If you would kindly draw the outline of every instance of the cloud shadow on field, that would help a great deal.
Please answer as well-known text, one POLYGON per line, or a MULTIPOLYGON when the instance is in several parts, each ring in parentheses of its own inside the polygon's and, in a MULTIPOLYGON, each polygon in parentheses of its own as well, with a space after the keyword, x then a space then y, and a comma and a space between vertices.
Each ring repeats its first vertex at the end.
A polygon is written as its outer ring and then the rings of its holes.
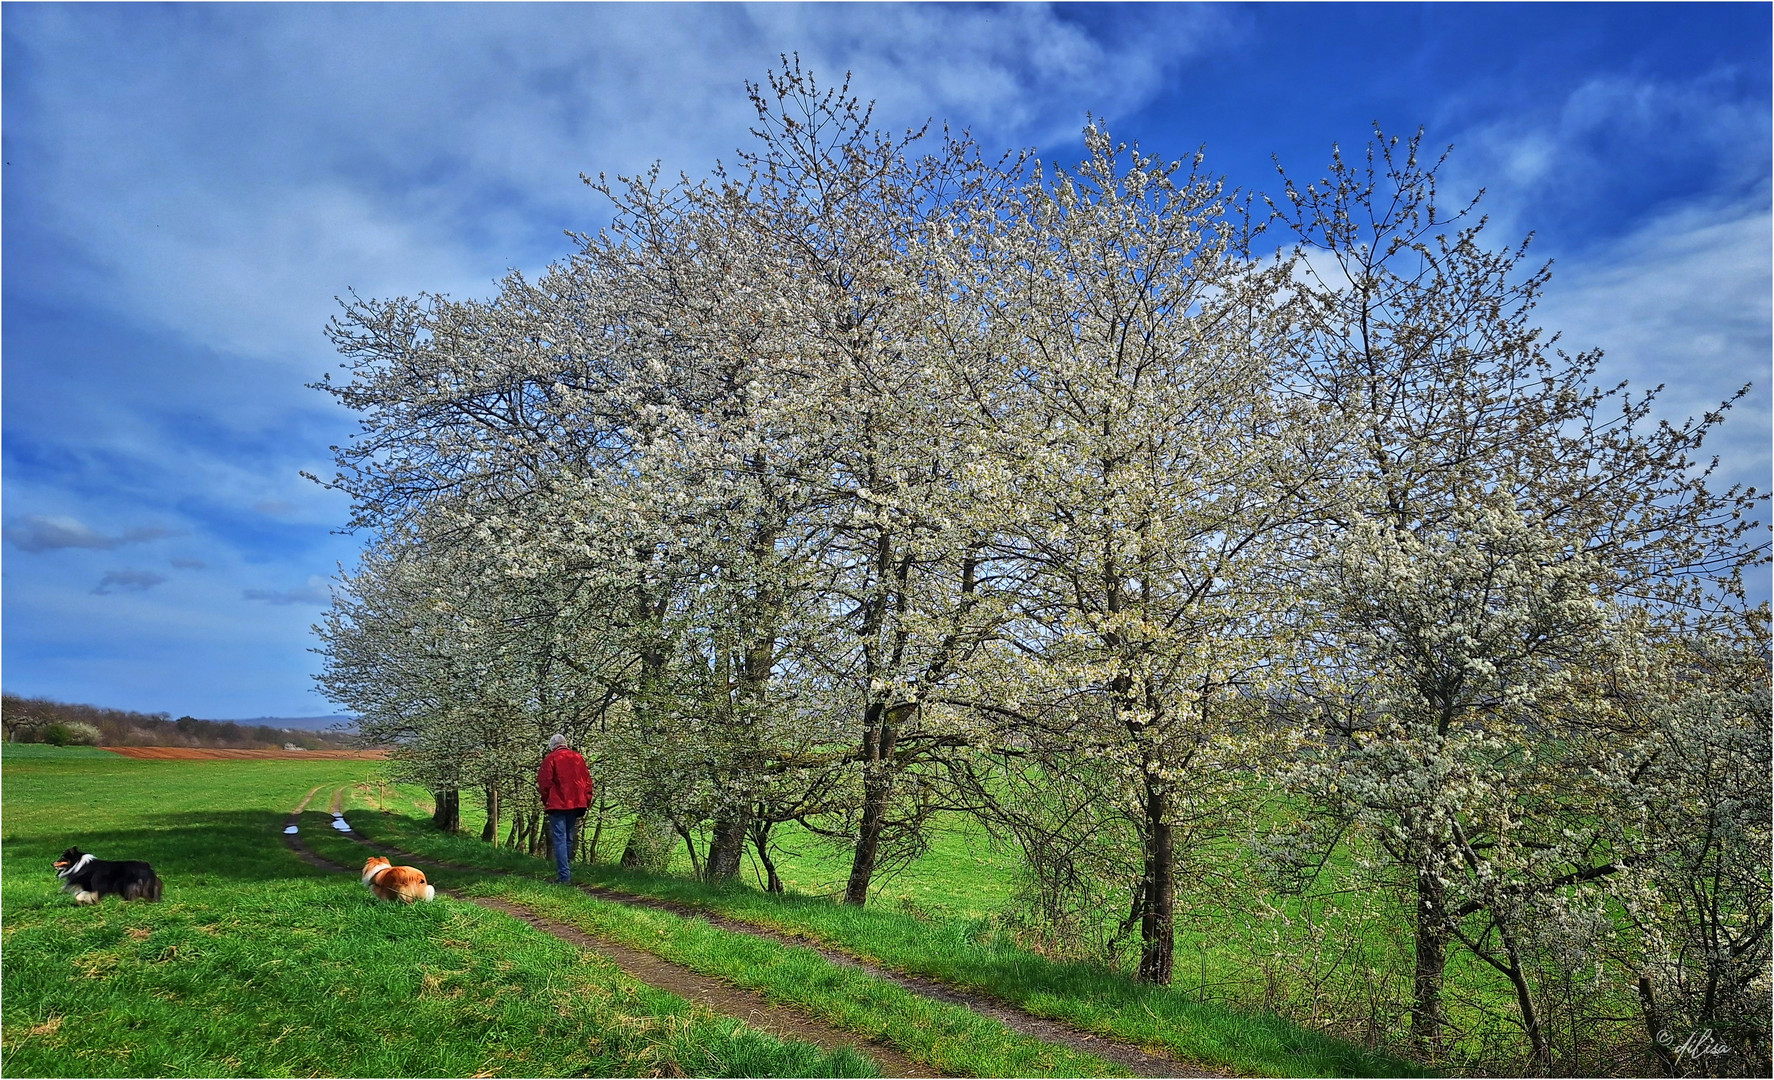
MULTIPOLYGON (((218 882, 259 882, 328 876, 328 872, 305 864, 282 842, 287 814, 262 810, 194 811, 145 816, 149 826, 110 830, 83 830, 77 819, 71 819, 54 835, 8 833, 5 841, 7 862, 12 865, 8 878, 28 867, 40 867, 44 882, 53 882, 52 861, 71 845, 106 860, 139 860, 151 862, 171 899, 180 886, 218 882)), ((303 833, 325 829, 331 815, 309 811, 300 822, 303 833)))

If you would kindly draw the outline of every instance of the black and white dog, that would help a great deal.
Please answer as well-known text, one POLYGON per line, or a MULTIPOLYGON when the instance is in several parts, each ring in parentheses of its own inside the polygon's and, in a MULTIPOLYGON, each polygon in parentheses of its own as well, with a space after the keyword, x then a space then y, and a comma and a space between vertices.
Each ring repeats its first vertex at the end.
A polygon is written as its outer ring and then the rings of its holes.
POLYGON ((57 877, 63 881, 63 892, 74 892, 76 904, 97 904, 105 895, 119 895, 125 900, 159 901, 162 894, 162 883, 148 863, 140 861, 104 861, 71 846, 54 864, 57 877))

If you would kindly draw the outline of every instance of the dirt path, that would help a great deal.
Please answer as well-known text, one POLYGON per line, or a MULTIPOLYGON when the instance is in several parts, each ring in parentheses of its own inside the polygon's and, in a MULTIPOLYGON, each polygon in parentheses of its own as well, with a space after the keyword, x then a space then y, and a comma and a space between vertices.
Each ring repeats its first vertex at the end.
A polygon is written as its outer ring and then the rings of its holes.
MULTIPOLYGON (((804 936, 781 932, 683 904, 624 893, 601 886, 579 884, 578 889, 605 901, 666 911, 682 916, 703 919, 716 927, 814 950, 833 964, 865 970, 917 994, 964 1007, 998 1021, 1012 1030, 1045 1041, 1064 1045, 1118 1063, 1140 1077, 1230 1077, 1236 1074, 1215 1070, 1028 1012, 1014 1005, 980 993, 958 989, 932 979, 898 972, 863 960, 804 936)), ((342 834, 365 847, 413 863, 458 871, 487 874, 502 872, 431 859, 368 840, 353 830, 342 834)))
MULTIPOLYGON (((849 1047, 875 1060, 885 1077, 931 1078, 945 1075, 891 1048, 866 1041, 798 1011, 768 1003, 760 995, 740 989, 645 952, 594 937, 511 902, 495 898, 469 898, 451 890, 438 889, 444 895, 516 918, 547 934, 600 955, 637 980, 706 1007, 713 1012, 735 1018, 778 1037, 803 1041, 831 1050, 849 1047)), ((284 841, 300 860, 319 868, 356 874, 359 869, 341 865, 314 853, 300 841, 297 829, 300 815, 320 787, 316 787, 286 819, 284 841)), ((344 834, 368 847, 375 847, 354 833, 344 834)), ((335 814, 342 788, 334 797, 335 814)))

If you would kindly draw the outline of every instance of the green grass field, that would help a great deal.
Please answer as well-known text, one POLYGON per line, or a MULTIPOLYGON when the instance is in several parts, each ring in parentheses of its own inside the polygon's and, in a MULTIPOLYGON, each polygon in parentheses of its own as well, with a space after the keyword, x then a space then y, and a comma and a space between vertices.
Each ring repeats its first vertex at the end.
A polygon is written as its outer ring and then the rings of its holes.
MULTIPOLYGON (((1034 1012, 1222 1069, 1259 1075, 1377 1076, 1426 1074, 1411 1063, 1324 1035, 1271 1014, 1202 1003, 1183 987, 1153 988, 1096 965, 1051 959, 1021 945, 996 916, 1011 891, 1009 855, 992 850, 981 835, 957 828, 939 836, 930 853, 903 874, 883 882, 868 907, 860 910, 832 902, 837 882, 849 866, 812 842, 778 861, 784 881, 813 882, 811 892, 772 896, 748 885, 710 886, 687 877, 687 859, 667 875, 629 871, 604 862, 575 869, 579 878, 635 894, 671 900, 815 940, 884 966, 990 994, 1034 1012)), ((498 868, 537 879, 553 875, 551 865, 511 850, 438 833, 425 818, 423 793, 409 789, 389 800, 396 813, 379 814, 380 792, 359 791, 350 804, 363 808, 350 817, 358 832, 408 850, 467 864, 498 868)), ((613 861, 621 844, 610 843, 603 853, 613 861)), ((1216 955, 1215 964, 1234 962, 1216 955)))
MULTIPOLYGON (((617 905, 540 884, 542 861, 430 828, 424 792, 374 783, 373 761, 135 761, 93 749, 14 746, 4 752, 4 1070, 7 1075, 874 1075, 874 1063, 857 1054, 780 1040, 633 981, 606 962, 494 912, 456 901, 406 907, 373 903, 353 877, 306 866, 280 843, 284 818, 311 789, 320 788, 303 819, 303 841, 325 858, 356 866, 365 850, 326 827, 330 793, 347 787, 349 816, 360 833, 411 850, 513 874, 434 873, 438 884, 516 902, 554 919, 746 988, 955 1075, 1119 1075, 1122 1069, 1089 1055, 1019 1035, 960 1006, 938 1003, 804 949, 719 929, 702 920, 617 905), (59 891, 48 864, 69 844, 109 857, 149 859, 167 883, 164 903, 76 907, 59 891)), ((1413 1067, 1266 1014, 1204 1004, 1183 990, 1144 987, 1100 966, 1050 959, 1021 946, 997 916, 1010 895, 1012 860, 975 833, 954 829, 908 872, 883 882, 868 910, 846 908, 831 899, 848 868, 841 855, 811 842, 781 859, 787 897, 745 886, 711 887, 674 874, 636 874, 603 864, 579 869, 582 878, 805 936, 889 968, 988 993, 1032 1011, 1228 1071, 1264 1075, 1415 1075, 1413 1067)))
POLYGON ((408 907, 373 903, 354 878, 299 863, 280 841, 283 819, 311 787, 359 781, 373 764, 348 761, 135 761, 94 750, 11 746, 4 752, 3 999, 0 1036, 7 1076, 406 1075, 875 1075, 874 1065, 857 1055, 777 1039, 636 982, 603 961, 495 913, 453 902, 408 907), (49 864, 70 844, 106 857, 147 859, 167 883, 164 902, 76 907, 58 888, 49 864))
MULTIPOLYGON (((928 853, 899 873, 876 873, 871 886, 871 904, 936 917, 982 918, 998 914, 1011 902, 1017 855, 994 846, 984 830, 959 816, 940 816, 928 853)), ((776 829, 774 862, 787 890, 810 897, 841 898, 851 868, 849 851, 790 823, 776 829)), ((385 796, 390 807, 404 817, 424 816, 432 805, 428 793, 407 785, 375 786, 355 796, 357 805, 377 811, 385 796)), ((600 843, 599 861, 614 862, 619 857, 629 829, 626 821, 612 821, 600 843)), ((460 808, 463 834, 478 837, 485 820, 484 809, 466 792, 460 808)), ((765 874, 748 844, 741 878, 762 890, 765 874)), ((692 874, 691 861, 680 842, 671 847, 670 874, 684 876, 692 874)))

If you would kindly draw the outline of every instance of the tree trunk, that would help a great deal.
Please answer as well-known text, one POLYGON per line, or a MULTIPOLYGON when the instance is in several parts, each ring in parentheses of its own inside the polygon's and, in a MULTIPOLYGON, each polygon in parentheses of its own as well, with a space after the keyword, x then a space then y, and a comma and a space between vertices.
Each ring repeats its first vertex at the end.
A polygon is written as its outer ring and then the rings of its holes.
POLYGON ((1168 820, 1168 798, 1165 790, 1149 781, 1145 812, 1148 844, 1144 883, 1146 892, 1141 921, 1142 953, 1137 977, 1139 981, 1156 985, 1169 985, 1172 980, 1174 951, 1175 863, 1173 829, 1168 820))
POLYGON ((669 863, 669 851, 673 834, 672 826, 665 820, 644 815, 638 817, 620 859, 620 865, 627 868, 663 871, 669 863))
MULTIPOLYGON (((883 701, 870 701, 865 705, 863 739, 858 758, 863 768, 864 801, 851 870, 843 902, 848 905, 865 906, 885 827, 887 810, 894 782, 893 757, 897 732, 894 713, 883 701)), ((878 655, 879 637, 887 613, 889 581, 896 576, 896 560, 892 534, 885 527, 877 533, 873 562, 878 594, 867 602, 861 633, 865 661, 864 672, 872 689, 877 673, 892 666, 895 658, 878 655)), ((910 571, 908 562, 898 569, 900 597, 903 601, 906 574, 910 571)), ((871 485, 879 484, 872 455, 868 474, 871 485)))
POLYGON ((480 837, 483 842, 491 843, 497 841, 500 812, 500 797, 496 784, 488 783, 485 788, 486 820, 480 837))
POLYGON ((692 830, 683 826, 674 819, 671 825, 684 842, 691 864, 692 876, 700 880, 704 878, 704 865, 699 855, 692 830))
POLYGON ((1678 1075, 1679 1062, 1664 1041, 1665 1033, 1654 994, 1653 984, 1650 976, 1641 974, 1637 981, 1637 989, 1647 1034, 1653 1050, 1661 1062, 1667 1075, 1678 1075))
MULTIPOLYGON (((637 627, 646 628, 658 638, 638 650, 640 668, 634 701, 635 717, 639 731, 650 741, 659 740, 659 715, 664 694, 663 683, 666 655, 661 643, 666 636, 660 625, 665 609, 666 600, 653 598, 644 574, 637 583, 633 616, 637 627)), ((649 806, 650 799, 643 793, 634 824, 619 860, 619 866, 662 873, 667 868, 674 836, 672 825, 649 806)), ((654 556, 643 547, 634 553, 642 566, 649 564, 654 556)))
POLYGON ((894 779, 891 767, 893 750, 897 732, 895 725, 888 722, 890 712, 880 703, 870 703, 865 714, 865 730, 861 757, 864 770, 864 802, 852 867, 843 903, 856 906, 865 906, 869 887, 878 857, 879 843, 885 827, 886 813, 894 779))
POLYGON ((1531 990, 1523 971, 1519 952, 1512 934, 1500 928, 1500 935, 1504 943, 1509 964, 1505 972, 1515 991, 1522 1024, 1530 1042, 1533 1063, 1542 1072, 1549 1070, 1551 1063, 1551 1050, 1538 1016, 1531 990))
POLYGON ((433 824, 442 831, 453 834, 460 832, 460 792, 455 788, 440 790, 434 793, 436 804, 433 817, 433 824))
POLYGON ((1447 929, 1441 886, 1430 869, 1419 869, 1417 877, 1418 895, 1415 935, 1415 963, 1411 1017, 1411 1046, 1419 1056, 1434 1059, 1439 1053, 1445 1019, 1442 992, 1449 934, 1447 929))
POLYGON ((755 822, 750 833, 761 864, 767 875, 766 892, 778 894, 785 892, 784 887, 769 853, 769 836, 770 824, 755 822))
MULTIPOLYGON (((761 583, 751 600, 741 605, 742 625, 749 628, 748 640, 739 659, 739 697, 734 716, 743 730, 742 744, 753 749, 754 725, 765 705, 776 654, 775 589, 761 583)), ((749 801, 714 821, 705 868, 708 882, 736 880, 740 874, 746 841, 752 822, 752 807, 749 801)), ((772 558, 775 542, 774 530, 763 530, 752 538, 752 556, 762 562, 772 558)))
POLYGON ((600 845, 608 810, 608 799, 600 792, 596 806, 596 812, 593 827, 590 831, 589 839, 585 841, 586 849, 583 861, 589 863, 597 861, 600 845))
POLYGON ((706 861, 707 880, 711 882, 733 880, 739 875, 749 824, 743 817, 715 821, 706 861))
POLYGON ((865 905, 878 855, 879 843, 884 828, 887 800, 890 794, 890 782, 878 774, 865 779, 863 809, 852 866, 843 903, 860 907, 865 905))
POLYGON ((619 865, 626 868, 639 868, 642 864, 646 846, 643 834, 644 821, 637 820, 623 851, 619 859, 619 865))

